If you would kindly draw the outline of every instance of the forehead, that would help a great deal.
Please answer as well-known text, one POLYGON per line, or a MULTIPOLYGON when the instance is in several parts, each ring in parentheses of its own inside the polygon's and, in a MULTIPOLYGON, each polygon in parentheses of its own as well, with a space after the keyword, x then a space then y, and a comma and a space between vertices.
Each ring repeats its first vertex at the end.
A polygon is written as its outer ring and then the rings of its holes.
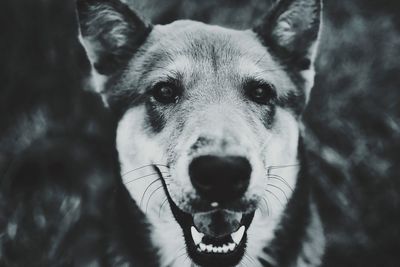
POLYGON ((267 51, 261 44, 254 33, 250 31, 239 31, 188 20, 182 20, 163 26, 156 26, 153 31, 151 36, 156 40, 164 40, 162 45, 164 51, 168 53, 185 55, 193 60, 199 61, 203 61, 207 59, 214 59, 220 63, 228 63, 233 60, 243 56, 252 57, 258 57, 267 51))
POLYGON ((235 30, 188 20, 180 20, 167 25, 156 25, 141 50, 132 61, 130 70, 136 72, 136 77, 140 77, 141 81, 145 83, 159 80, 165 77, 178 77, 188 82, 192 79, 207 78, 217 80, 233 80, 249 78, 267 80, 285 88, 289 87, 290 80, 286 75, 284 69, 259 40, 254 32, 235 30))

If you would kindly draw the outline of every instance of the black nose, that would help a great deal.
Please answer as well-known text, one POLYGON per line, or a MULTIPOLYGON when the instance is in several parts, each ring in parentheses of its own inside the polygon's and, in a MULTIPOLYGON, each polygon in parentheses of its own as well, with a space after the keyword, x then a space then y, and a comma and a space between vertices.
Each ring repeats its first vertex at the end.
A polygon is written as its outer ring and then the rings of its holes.
POLYGON ((250 181, 251 170, 251 166, 249 162, 246 158, 237 156, 230 156, 224 157, 207 155, 194 158, 189 167, 189 174, 193 185, 199 194, 211 201, 222 202, 236 199, 241 197, 247 189, 250 181))

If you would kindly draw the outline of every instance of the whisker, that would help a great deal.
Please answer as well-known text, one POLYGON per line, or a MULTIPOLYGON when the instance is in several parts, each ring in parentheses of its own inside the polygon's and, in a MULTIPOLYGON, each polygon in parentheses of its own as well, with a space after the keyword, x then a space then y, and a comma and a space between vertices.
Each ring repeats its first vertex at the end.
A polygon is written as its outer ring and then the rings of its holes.
POLYGON ((165 198, 165 199, 162 203, 159 209, 159 219, 161 214, 162 209, 165 204, 166 202, 167 204, 168 198, 165 198))
MULTIPOLYGON (((186 246, 184 246, 182 247, 176 251, 176 253, 180 252, 186 249, 186 246)), ((185 250, 185 252, 186 252, 186 251, 185 250)))
MULTIPOLYGON (((151 173, 153 174, 149 174, 141 176, 137 178, 131 180, 125 183, 124 184, 126 185, 135 181, 151 176, 156 175, 158 175, 158 173, 151 173)), ((170 175, 166 175, 165 177, 171 177, 170 175)), ((164 174, 168 174, 169 173, 163 172, 164 174)))
POLYGON ((262 197, 262 198, 266 205, 267 211, 267 216, 270 216, 270 209, 268 204, 268 200, 266 198, 262 197))
POLYGON ((243 257, 243 259, 240 264, 239 267, 248 267, 247 263, 250 261, 246 258, 246 254, 244 254, 243 257))
POLYGON ((262 204, 255 209, 259 209, 262 214, 265 215, 267 210, 266 211, 266 207, 265 209, 264 207, 262 204))
POLYGON ((274 68, 266 69, 259 71, 255 73, 256 75, 265 73, 275 71, 281 70, 285 70, 287 68, 283 67, 278 67, 280 68, 274 68))
POLYGON ((253 266, 257 265, 257 261, 246 252, 245 254, 246 258, 250 261, 250 264, 251 262, 253 266))
POLYGON ((257 65, 259 63, 263 60, 268 53, 269 52, 265 52, 262 56, 263 57, 261 57, 257 60, 255 64, 257 65))
POLYGON ((288 198, 285 192, 283 191, 285 190, 283 190, 279 187, 275 185, 271 184, 268 184, 269 186, 277 189, 281 191, 284 195, 287 201, 288 201, 288 198))
POLYGON ((254 266, 254 264, 251 259, 250 259, 248 254, 246 252, 244 255, 244 259, 248 262, 243 261, 243 265, 246 267, 249 266, 254 266))
POLYGON ((271 204, 270 206, 270 201, 267 195, 265 195, 265 198, 268 205, 268 210, 270 215, 272 216, 273 212, 273 209, 271 204))
POLYGON ((158 177, 157 179, 151 182, 146 188, 143 194, 142 195, 140 202, 140 205, 138 206, 142 207, 143 200, 145 195, 146 194, 148 189, 155 183, 158 181, 162 182, 161 181, 160 177, 159 179, 158 177))
POLYGON ((293 192, 294 191, 293 189, 283 177, 278 175, 273 174, 270 174, 269 173, 268 178, 281 181, 283 183, 293 192))
POLYGON ((155 165, 158 166, 169 168, 169 166, 161 164, 147 164, 149 165, 145 165, 134 169, 127 172, 121 175, 124 176, 132 172, 148 167, 151 167, 155 165))
MULTIPOLYGON (((189 257, 187 254, 185 258, 183 261, 184 264, 188 259, 189 261, 189 257)), ((195 267, 194 263, 191 263, 190 265, 191 267, 195 267)))
POLYGON ((178 256, 172 261, 175 262, 179 259, 179 258, 184 256, 188 254, 187 253, 185 250, 185 252, 178 256))
POLYGON ((275 198, 279 201, 277 202, 281 202, 280 203, 283 207, 284 205, 280 199, 271 191, 267 189, 264 190, 274 196, 274 198, 275 198))
POLYGON ((153 191, 150 195, 148 199, 146 205, 145 212, 147 215, 148 206, 150 201, 152 197, 159 189, 163 188, 163 185, 160 186, 153 191))
MULTIPOLYGON (((180 256, 172 258, 169 258, 167 261, 166 267, 167 266, 173 266, 175 262, 178 258, 182 256, 181 254, 180 256)), ((174 254, 178 254, 181 251, 187 247, 185 246, 183 246, 176 250, 174 254)))
POLYGON ((268 167, 267 168, 268 172, 270 170, 279 169, 293 167, 300 166, 300 164, 293 164, 289 165, 272 165, 268 167))

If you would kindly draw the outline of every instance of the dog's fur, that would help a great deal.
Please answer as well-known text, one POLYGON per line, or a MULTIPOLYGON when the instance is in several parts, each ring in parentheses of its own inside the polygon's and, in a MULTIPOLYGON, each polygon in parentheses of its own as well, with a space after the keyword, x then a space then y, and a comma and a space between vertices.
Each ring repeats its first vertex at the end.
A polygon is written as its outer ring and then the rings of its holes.
POLYGON ((261 23, 251 30, 239 31, 187 20, 174 22, 167 25, 148 25, 126 6, 117 0, 80 0, 78 5, 83 41, 94 67, 105 82, 102 92, 106 103, 120 120, 117 133, 117 143, 124 182, 132 197, 147 215, 153 225, 152 240, 159 247, 163 266, 189 266, 193 264, 223 266, 224 261, 200 261, 190 250, 188 234, 176 214, 176 209, 196 217, 199 213, 210 211, 209 203, 196 191, 189 177, 189 166, 194 159, 203 155, 238 156, 246 158, 252 167, 250 183, 244 195, 220 208, 227 211, 244 214, 255 212, 254 219, 247 231, 248 240, 245 256, 234 263, 255 266, 319 266, 324 250, 324 236, 317 209, 313 203, 309 178, 303 164, 300 131, 301 114, 308 100, 314 77, 313 65, 316 55, 321 22, 321 2, 317 0, 282 0, 271 9, 261 23), (173 102, 161 103, 157 100, 158 88, 178 88, 179 92, 173 102), (260 102, 251 98, 253 90, 260 87, 269 99, 260 102), (163 177, 158 177, 154 165, 163 177), (190 259, 185 258, 187 248, 190 259))

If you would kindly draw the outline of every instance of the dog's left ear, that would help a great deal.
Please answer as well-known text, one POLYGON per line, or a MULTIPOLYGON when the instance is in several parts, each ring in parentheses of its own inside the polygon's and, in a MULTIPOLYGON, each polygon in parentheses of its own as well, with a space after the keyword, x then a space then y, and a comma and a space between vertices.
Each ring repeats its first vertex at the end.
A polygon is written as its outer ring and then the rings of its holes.
POLYGON ((321 15, 322 5, 321 0, 280 0, 271 10, 264 19, 261 24, 253 29, 259 36, 263 42, 283 59, 289 61, 291 66, 295 66, 300 70, 305 70, 311 67, 315 59, 321 22, 321 15))

